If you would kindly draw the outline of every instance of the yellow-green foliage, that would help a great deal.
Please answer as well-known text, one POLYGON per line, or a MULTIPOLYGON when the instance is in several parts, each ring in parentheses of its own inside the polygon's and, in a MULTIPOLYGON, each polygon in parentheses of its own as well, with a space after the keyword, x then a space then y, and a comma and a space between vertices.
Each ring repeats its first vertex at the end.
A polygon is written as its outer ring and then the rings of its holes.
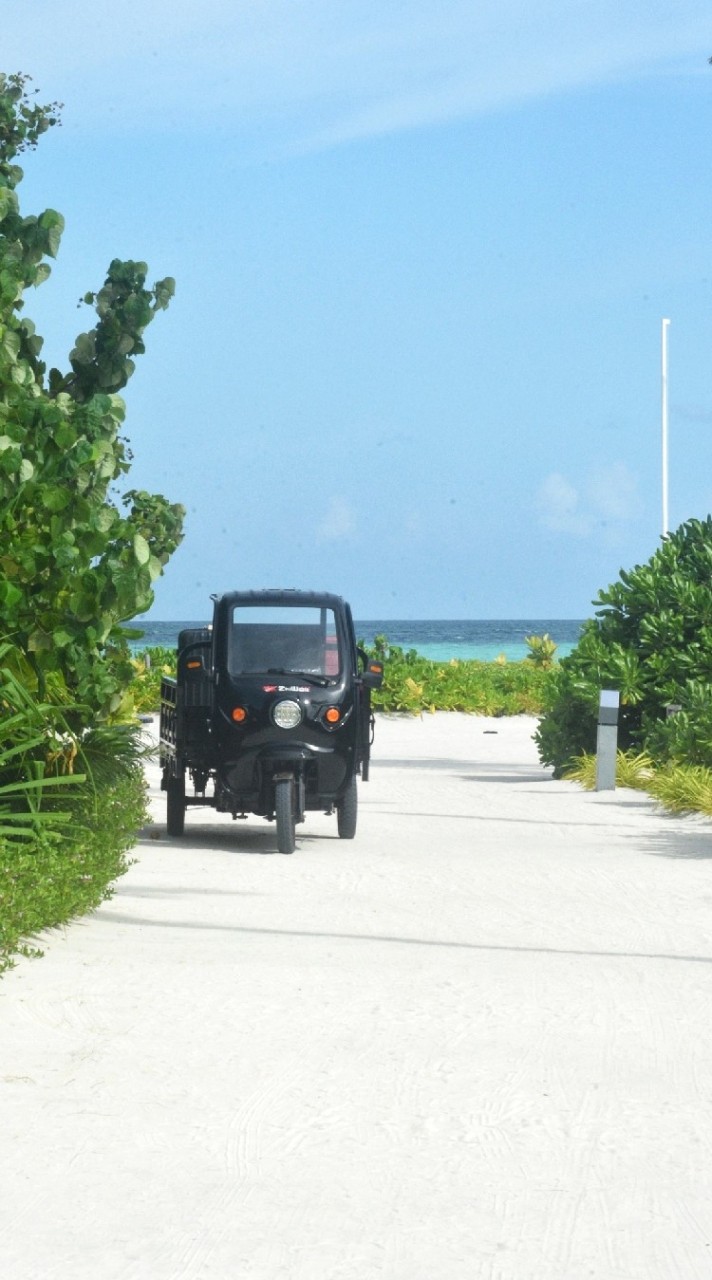
POLYGON ((373 705, 377 710, 418 714, 443 710, 490 716, 525 714, 538 714, 543 706, 543 692, 548 676, 546 669, 526 661, 509 663, 503 658, 490 662, 452 660, 446 663, 431 661, 420 656, 413 649, 405 653, 401 648, 380 644, 378 654, 384 661, 385 674, 383 688, 373 696, 373 705))
POLYGON ((157 711, 160 705, 160 683, 162 675, 176 675, 176 650, 166 647, 156 647, 142 651, 132 660, 135 674, 131 688, 135 710, 139 713, 148 713, 157 711))
MULTIPOLYGON (((636 754, 632 752, 617 751, 616 764, 616 786, 648 791, 655 774, 655 767, 650 757, 645 753, 636 754)), ((596 782, 596 756, 589 754, 578 756, 574 765, 565 771, 563 775, 566 779, 577 782, 586 790, 594 790, 596 782)))
POLYGON ((651 791, 663 806, 670 811, 680 813, 690 813, 695 812, 712 816, 712 771, 704 766, 679 764, 660 770, 655 776, 651 791))
POLYGON ((533 635, 525 637, 525 642, 530 650, 526 660, 538 666, 549 668, 553 665, 555 652, 558 646, 551 638, 547 632, 542 635, 533 635))
MULTIPOLYGON (((675 763, 656 768, 649 755, 618 751, 617 755, 616 774, 616 785, 644 791, 655 799, 667 810, 678 813, 700 813, 712 816, 712 770, 700 765, 675 763)), ((577 758, 575 765, 563 774, 569 780, 577 782, 587 790, 595 789, 596 773, 596 759, 594 755, 587 754, 577 758)))

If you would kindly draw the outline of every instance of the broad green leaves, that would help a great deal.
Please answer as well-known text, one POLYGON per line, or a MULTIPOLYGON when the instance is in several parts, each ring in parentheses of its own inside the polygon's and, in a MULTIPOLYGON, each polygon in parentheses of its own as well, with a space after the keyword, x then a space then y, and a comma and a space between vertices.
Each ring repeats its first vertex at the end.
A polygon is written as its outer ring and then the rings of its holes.
POLYGON ((11 610, 17 607, 22 600, 22 592, 7 579, 0 579, 0 608, 7 610, 11 610))
POLYGON ((3 354, 9 362, 14 364, 20 355, 21 342, 19 333, 15 330, 11 329, 5 329, 0 341, 0 345, 3 354))
POLYGON ((40 217, 38 221, 39 228, 44 234, 44 252, 56 258, 65 224, 62 215, 53 210, 47 210, 40 217))
POLYGON ((133 541, 134 554, 138 564, 142 566, 147 564, 150 558, 150 548, 146 539, 140 534, 135 534, 133 541))

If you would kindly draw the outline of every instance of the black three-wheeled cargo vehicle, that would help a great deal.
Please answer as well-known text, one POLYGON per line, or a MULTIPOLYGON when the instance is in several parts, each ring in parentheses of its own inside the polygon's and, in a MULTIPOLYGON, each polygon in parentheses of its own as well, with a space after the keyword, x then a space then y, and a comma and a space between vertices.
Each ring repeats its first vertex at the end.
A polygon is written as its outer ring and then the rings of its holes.
POLYGON ((373 722, 369 695, 382 682, 382 666, 357 647, 350 606, 337 595, 289 590, 236 591, 215 597, 212 627, 183 630, 179 635, 176 678, 163 677, 161 688, 160 739, 161 784, 167 795, 167 829, 172 837, 183 835, 186 807, 208 805, 235 818, 254 814, 276 822, 278 850, 288 855, 295 849, 295 824, 302 822, 308 809, 336 813, 338 836, 353 839, 357 820, 357 775, 367 781, 373 722))

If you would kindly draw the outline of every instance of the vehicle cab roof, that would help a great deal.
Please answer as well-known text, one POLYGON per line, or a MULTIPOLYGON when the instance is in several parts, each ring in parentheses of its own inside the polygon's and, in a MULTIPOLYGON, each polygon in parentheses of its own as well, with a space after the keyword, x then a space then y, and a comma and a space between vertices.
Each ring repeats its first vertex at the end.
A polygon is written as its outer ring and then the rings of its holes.
POLYGON ((308 591, 293 589, 263 589, 259 590, 244 590, 233 591, 213 596, 216 608, 238 605, 291 605, 322 607, 330 607, 336 610, 344 609, 346 603, 342 597, 332 593, 308 591))

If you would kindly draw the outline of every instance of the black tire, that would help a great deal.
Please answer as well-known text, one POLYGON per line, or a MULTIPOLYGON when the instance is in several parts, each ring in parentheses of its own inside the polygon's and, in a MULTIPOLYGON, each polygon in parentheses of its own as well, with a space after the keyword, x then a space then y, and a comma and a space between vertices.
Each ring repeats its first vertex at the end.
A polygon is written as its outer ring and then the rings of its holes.
POLYGON ((293 854, 296 845, 295 828, 294 793, 294 783, 292 778, 277 780, 275 794, 275 809, 277 832, 277 843, 279 852, 283 854, 293 854))
POLYGON ((185 818, 185 774, 183 772, 178 776, 169 775, 166 782, 167 804, 167 832, 170 837, 180 837, 184 834, 185 818))
POLYGON ((341 839, 353 839, 356 833, 358 810, 358 797, 356 775, 352 777, 341 799, 337 804, 337 818, 338 834, 341 839))

